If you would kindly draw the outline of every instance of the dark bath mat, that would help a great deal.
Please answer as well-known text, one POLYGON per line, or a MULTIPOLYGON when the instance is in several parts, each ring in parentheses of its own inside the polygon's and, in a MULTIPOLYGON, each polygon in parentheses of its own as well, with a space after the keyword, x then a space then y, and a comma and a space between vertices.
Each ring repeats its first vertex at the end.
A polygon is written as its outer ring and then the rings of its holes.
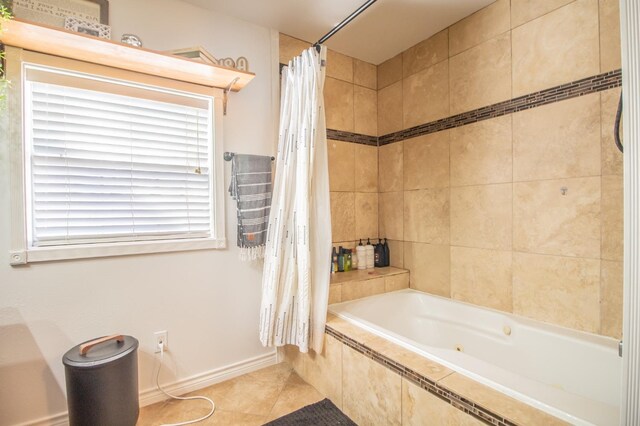
POLYGON ((264 426, 330 426, 358 426, 343 413, 327 398, 321 401, 304 407, 298 410, 265 424, 264 426))

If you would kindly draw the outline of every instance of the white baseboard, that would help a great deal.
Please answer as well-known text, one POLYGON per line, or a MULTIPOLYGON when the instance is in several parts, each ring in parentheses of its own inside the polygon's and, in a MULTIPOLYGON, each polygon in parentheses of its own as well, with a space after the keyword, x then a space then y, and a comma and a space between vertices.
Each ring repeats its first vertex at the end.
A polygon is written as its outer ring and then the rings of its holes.
MULTIPOLYGON (((168 384, 162 386, 168 392, 176 395, 180 395, 201 389, 223 381, 227 380, 273 365, 277 364, 277 351, 245 360, 232 364, 168 384)), ((14 426, 68 426, 68 413, 64 412, 19 424, 14 426)), ((165 400, 167 397, 155 388, 143 391, 139 393, 139 402, 141 407, 165 400)))
MULTIPOLYGON (((168 392, 175 395, 180 395, 210 386, 217 383, 273 365, 277 363, 277 355, 275 351, 274 352, 245 360, 201 374, 195 375, 171 384, 162 384, 162 387, 168 392)), ((139 401, 141 407, 142 407, 168 399, 165 395, 155 388, 140 392, 139 401)))

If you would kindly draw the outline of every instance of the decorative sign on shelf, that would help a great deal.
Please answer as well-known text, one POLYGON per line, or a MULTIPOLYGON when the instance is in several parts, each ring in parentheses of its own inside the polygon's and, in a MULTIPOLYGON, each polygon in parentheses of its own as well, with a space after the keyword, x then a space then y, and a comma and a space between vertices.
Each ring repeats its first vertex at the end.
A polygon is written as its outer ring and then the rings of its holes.
POLYGON ((236 69, 242 71, 249 71, 249 64, 246 57, 238 57, 235 61, 231 58, 225 58, 217 59, 203 48, 201 47, 192 47, 194 48, 176 49, 178 50, 167 51, 166 53, 172 54, 207 63, 236 69))
POLYGON ((86 21, 79 19, 71 17, 67 17, 65 20, 65 29, 71 30, 76 32, 90 35, 106 39, 111 39, 111 26, 105 25, 95 22, 86 21))
POLYGON ((65 21, 67 17, 74 18, 82 21, 101 24, 108 25, 108 9, 109 5, 108 0, 11 0, 9 4, 15 17, 38 23, 59 27, 65 27, 65 21))

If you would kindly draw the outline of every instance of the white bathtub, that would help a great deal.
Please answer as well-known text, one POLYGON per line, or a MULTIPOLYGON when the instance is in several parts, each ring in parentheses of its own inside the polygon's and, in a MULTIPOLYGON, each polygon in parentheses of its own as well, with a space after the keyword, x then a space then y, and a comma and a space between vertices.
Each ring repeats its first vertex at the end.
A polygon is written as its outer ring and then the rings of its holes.
POLYGON ((617 353, 617 340, 538 322, 521 317, 411 290, 401 290, 328 306, 330 312, 488 386, 573 424, 580 425, 617 425, 619 416, 620 383, 622 362, 617 353))

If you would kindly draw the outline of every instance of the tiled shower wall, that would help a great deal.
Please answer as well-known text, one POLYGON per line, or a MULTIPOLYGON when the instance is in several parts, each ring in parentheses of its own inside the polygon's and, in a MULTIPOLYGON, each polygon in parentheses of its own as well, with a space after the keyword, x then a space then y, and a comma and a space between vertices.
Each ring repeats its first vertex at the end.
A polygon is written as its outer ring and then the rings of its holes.
MULTIPOLYGON (((378 149, 376 145, 373 137, 374 146, 328 139, 328 147, 331 201, 332 227, 332 240, 336 246, 354 247, 356 239, 378 237, 378 149)), ((327 58, 326 78, 324 92, 327 128, 330 129, 377 137, 377 73, 376 66, 329 50, 327 58)), ((288 36, 280 34, 280 63, 287 63, 291 58, 310 46, 310 44, 288 36)))
MULTIPOLYGON (((613 125, 620 88, 590 94, 454 128, 386 144, 379 148, 380 234, 392 239, 391 249, 393 265, 410 269, 412 288, 577 329, 617 337, 621 334, 622 292, 622 157, 613 144, 613 125)), ((620 68, 618 15, 617 0, 536 1, 500 0, 378 66, 378 135, 387 134, 620 68)))
MULTIPOLYGON (((379 236, 390 238, 392 266, 410 268, 412 288, 581 330, 617 337, 621 334, 622 298, 622 156, 614 146, 612 129, 620 91, 619 87, 376 147, 329 139, 329 157, 333 243, 351 246, 356 239, 379 236)), ((377 66, 329 51, 325 96, 328 129, 381 136, 620 68, 619 15, 617 0, 500 0, 377 66)), ((280 49, 283 64, 309 44, 281 34, 280 49)))

